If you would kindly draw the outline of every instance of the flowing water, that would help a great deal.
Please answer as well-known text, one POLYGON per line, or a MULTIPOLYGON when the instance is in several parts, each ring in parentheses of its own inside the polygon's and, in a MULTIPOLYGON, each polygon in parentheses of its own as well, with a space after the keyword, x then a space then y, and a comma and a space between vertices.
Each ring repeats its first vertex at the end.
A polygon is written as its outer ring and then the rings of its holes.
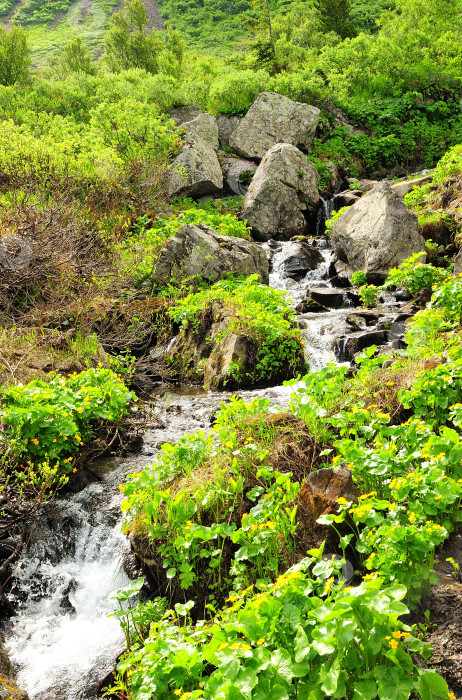
MULTIPOLYGON (((108 600, 110 593, 129 582, 123 567, 128 545, 121 533, 120 507, 121 497, 118 485, 129 473, 141 468, 154 459, 162 443, 174 441, 185 433, 210 427, 210 417, 229 393, 206 393, 198 389, 170 395, 156 402, 158 411, 153 424, 145 433, 143 451, 138 455, 125 460, 113 460, 108 469, 100 471, 98 479, 79 493, 62 499, 45 508, 33 532, 29 549, 14 575, 11 600, 17 612, 5 629, 8 651, 18 671, 17 684, 29 693, 31 700, 80 700, 94 697, 98 683, 113 668, 116 658, 123 648, 123 639, 117 622, 108 616, 114 606, 108 600)), ((311 368, 315 370, 334 358, 334 340, 342 331, 349 308, 323 313, 300 314, 297 319, 301 327, 311 368)), ((295 244, 288 242, 265 246, 271 260, 270 284, 289 293, 294 307, 304 298, 308 288, 327 286, 331 251, 325 239, 314 240, 322 255, 322 263, 297 282, 283 276, 282 262, 295 244)), ((274 387, 257 391, 242 391, 238 394, 248 400, 256 396, 266 396, 276 405, 287 407, 292 387, 274 387)), ((323 216, 330 214, 326 203, 323 216)))

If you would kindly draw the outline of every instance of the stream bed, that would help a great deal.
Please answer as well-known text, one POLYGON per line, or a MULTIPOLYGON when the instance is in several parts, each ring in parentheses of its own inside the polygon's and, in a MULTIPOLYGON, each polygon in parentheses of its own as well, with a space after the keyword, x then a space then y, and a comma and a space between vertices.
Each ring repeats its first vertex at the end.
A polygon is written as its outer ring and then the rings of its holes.
MULTIPOLYGON (((128 458, 112 460, 97 472, 97 480, 76 494, 64 497, 45 507, 33 530, 27 553, 15 572, 10 598, 17 612, 4 628, 8 653, 18 672, 17 684, 28 692, 31 700, 81 700, 95 697, 98 684, 111 670, 123 647, 123 638, 117 620, 108 616, 114 606, 108 599, 111 592, 129 583, 123 564, 128 552, 127 541, 121 533, 120 493, 118 486, 128 474, 140 469, 154 460, 162 443, 175 441, 188 432, 210 428, 210 420, 222 401, 232 395, 228 392, 205 393, 199 388, 176 393, 171 391, 153 400, 155 415, 152 426, 145 431, 142 452, 128 458)), ((347 307, 320 313, 300 314, 297 319, 303 332, 307 358, 314 371, 334 359, 334 341, 352 309, 347 307)), ((298 281, 282 276, 281 263, 291 243, 281 243, 266 249, 271 259, 270 285, 289 292, 294 307, 305 297, 307 288, 327 286, 328 271, 331 252, 323 240, 318 245, 323 258, 318 267, 298 281)), ((273 404, 286 408, 294 387, 279 386, 257 391, 238 391, 238 395, 247 400, 265 395, 273 404)))

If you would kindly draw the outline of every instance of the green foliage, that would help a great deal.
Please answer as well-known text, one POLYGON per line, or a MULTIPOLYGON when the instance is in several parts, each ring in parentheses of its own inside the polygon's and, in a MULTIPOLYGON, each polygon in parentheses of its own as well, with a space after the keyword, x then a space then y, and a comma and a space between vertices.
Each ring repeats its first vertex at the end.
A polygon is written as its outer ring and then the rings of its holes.
POLYGON ((30 62, 30 56, 25 33, 23 29, 19 27, 13 27, 7 32, 0 24, 0 85, 10 86, 23 81, 27 78, 30 62))
POLYGON ((148 21, 144 4, 139 0, 131 0, 123 11, 114 14, 111 19, 111 27, 105 38, 105 58, 111 70, 116 72, 133 68, 143 69, 152 75, 161 71, 170 74, 177 75, 180 70, 183 59, 185 44, 176 31, 169 31, 165 37, 154 29, 147 34, 146 29, 148 21))
POLYGON ((351 7, 350 6, 350 0, 314 0, 314 4, 320 15, 320 21, 323 31, 328 32, 333 31, 344 39, 355 35, 355 30, 350 18, 351 7))
POLYGON ((70 471, 73 456, 85 442, 89 440, 93 433, 94 420, 116 422, 127 413, 127 405, 135 397, 126 387, 118 376, 110 369, 99 368, 85 371, 67 378, 58 376, 51 378, 49 382, 35 380, 24 386, 20 385, 2 389, 1 397, 1 411, 0 415, 4 428, 3 440, 9 452, 19 459, 57 463, 66 471, 70 471))
POLYGON ((420 261, 424 253, 415 253, 404 261, 398 268, 391 269, 383 286, 386 289, 392 287, 403 287, 409 290, 413 295, 424 289, 431 290, 435 285, 438 286, 448 277, 448 271, 420 261))
POLYGON ((90 75, 95 74, 96 70, 94 65, 93 65, 91 53, 82 41, 81 37, 79 35, 65 46, 60 60, 62 67, 67 71, 77 73, 84 73, 90 75))
POLYGON ((365 307, 373 307, 377 306, 380 292, 380 290, 377 286, 373 285, 366 285, 368 284, 359 286, 359 296, 362 303, 365 307))
POLYGON ((349 208, 348 206, 345 206, 338 210, 334 210, 330 218, 326 220, 325 224, 326 226, 326 231, 331 232, 333 228, 333 226, 335 222, 342 214, 346 212, 349 208))
MULTIPOLYGON (((299 367, 302 354, 301 332, 293 326, 295 312, 289 306, 285 298, 285 293, 259 283, 257 274, 244 279, 236 280, 232 278, 219 281, 207 289, 179 300, 168 310, 173 320, 184 328, 191 326, 197 328, 203 313, 215 303, 219 301, 229 309, 231 320, 226 329, 213 340, 217 344, 222 338, 233 333, 242 333, 255 342, 256 349, 255 368, 251 374, 245 373, 245 379, 255 382, 266 380, 281 373, 286 374, 287 378, 299 367)), ((235 381, 243 380, 242 372, 236 367, 235 381)))
POLYGON ((236 70, 230 71, 217 78, 212 85, 208 98, 208 104, 210 109, 214 112, 220 112, 228 114, 241 114, 247 111, 260 93, 266 90, 269 82, 269 75, 265 70, 261 69, 257 71, 251 70, 236 70))
POLYGON ((126 674, 129 696, 135 700, 145 697, 144 688, 150 688, 150 698, 244 698, 248 697, 313 698, 338 697, 407 699, 414 688, 428 687, 428 697, 435 699, 448 689, 441 677, 414 664, 413 655, 420 654, 427 659, 430 647, 412 635, 409 627, 397 619, 408 610, 401 601, 406 590, 402 586, 381 587, 383 579, 368 580, 357 587, 343 590, 333 582, 339 565, 320 560, 321 550, 311 550, 308 557, 269 585, 261 584, 254 594, 245 591, 230 598, 230 605, 211 623, 194 627, 188 622, 175 624, 175 617, 171 612, 153 626, 149 643, 140 650, 126 656, 118 665, 119 674, 126 674))
POLYGON ((352 274, 351 279, 351 284, 355 286, 358 285, 363 285, 367 284, 367 278, 366 274, 362 271, 361 270, 357 270, 352 274))

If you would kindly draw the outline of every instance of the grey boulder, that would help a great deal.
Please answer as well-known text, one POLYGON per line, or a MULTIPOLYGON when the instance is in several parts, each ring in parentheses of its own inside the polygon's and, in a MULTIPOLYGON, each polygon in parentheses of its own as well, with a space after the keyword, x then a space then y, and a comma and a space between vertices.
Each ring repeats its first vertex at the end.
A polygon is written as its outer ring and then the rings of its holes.
POLYGON ((274 146, 267 152, 254 175, 244 199, 242 217, 252 229, 254 238, 263 241, 276 238, 286 240, 296 235, 304 234, 308 228, 308 218, 315 216, 320 199, 318 189, 319 178, 316 170, 303 153, 293 145, 282 143, 274 146))
POLYGON ((197 275, 211 282, 224 278, 229 272, 236 276, 258 274, 262 283, 267 284, 269 280, 268 271, 268 259, 262 248, 254 243, 240 238, 224 236, 217 233, 211 228, 202 224, 187 224, 180 228, 177 232, 166 244, 161 251, 158 258, 153 276, 156 282, 161 285, 180 281, 185 278, 197 275))
POLYGON ((291 144, 303 150, 308 151, 313 141, 315 132, 320 120, 320 109, 309 105, 295 102, 279 94, 266 92, 260 94, 236 129, 229 138, 229 145, 239 154, 247 158, 253 158, 262 159, 268 150, 277 143, 283 142, 291 144))
POLYGON ((424 251, 425 243, 419 229, 417 217, 407 209, 403 201, 390 187, 387 183, 383 182, 377 185, 360 199, 335 221, 331 238, 334 251, 340 261, 345 264, 350 272, 361 270, 366 273, 369 283, 380 283, 384 281, 390 269, 399 265, 413 253, 424 251))
POLYGON ((195 198, 218 193, 223 187, 223 176, 216 152, 218 145, 218 129, 215 118, 211 115, 201 114, 194 119, 181 125, 184 132, 182 150, 172 163, 168 180, 168 193, 171 198, 179 196, 187 196, 195 198))
POLYGON ((187 122, 182 123, 180 127, 185 133, 186 137, 191 140, 201 139, 207 144, 211 146, 214 150, 218 150, 219 146, 219 132, 217 122, 213 115, 206 113, 202 113, 193 119, 187 122))

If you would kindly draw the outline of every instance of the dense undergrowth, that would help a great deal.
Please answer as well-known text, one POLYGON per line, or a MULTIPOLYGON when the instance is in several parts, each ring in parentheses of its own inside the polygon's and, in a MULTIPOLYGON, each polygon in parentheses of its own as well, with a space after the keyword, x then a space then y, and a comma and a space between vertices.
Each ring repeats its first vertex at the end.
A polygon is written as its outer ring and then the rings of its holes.
MULTIPOLYGON (((142 634, 134 623, 128 651, 119 664, 117 692, 132 699, 165 697, 244 698, 408 698, 415 692, 421 698, 453 698, 443 679, 416 660, 427 659, 432 650, 422 642, 418 630, 400 619, 423 598, 435 582, 434 553, 459 523, 462 492, 461 455, 462 354, 460 348, 460 278, 445 274, 435 285, 431 303, 412 320, 408 333, 408 352, 400 356, 374 355, 375 347, 364 353, 352 378, 346 368, 332 365, 306 376, 294 386, 289 413, 281 413, 262 398, 247 404, 236 397, 219 412, 211 433, 195 433, 165 447, 157 463, 132 477, 123 487, 127 527, 141 556, 150 561, 149 575, 175 607, 163 614, 150 602, 142 634), (303 482, 313 470, 347 464, 355 487, 317 512, 303 482), (344 556, 353 561, 357 572, 352 586, 346 587, 339 570, 344 556), (335 551, 339 558, 323 557, 323 551, 335 551), (150 613, 154 620, 148 634, 150 613)), ((419 276, 418 268, 403 283, 409 288, 419 276)), ((129 625, 130 610, 121 613, 124 626, 129 625)), ((389 276, 396 281, 398 270, 389 276)))

